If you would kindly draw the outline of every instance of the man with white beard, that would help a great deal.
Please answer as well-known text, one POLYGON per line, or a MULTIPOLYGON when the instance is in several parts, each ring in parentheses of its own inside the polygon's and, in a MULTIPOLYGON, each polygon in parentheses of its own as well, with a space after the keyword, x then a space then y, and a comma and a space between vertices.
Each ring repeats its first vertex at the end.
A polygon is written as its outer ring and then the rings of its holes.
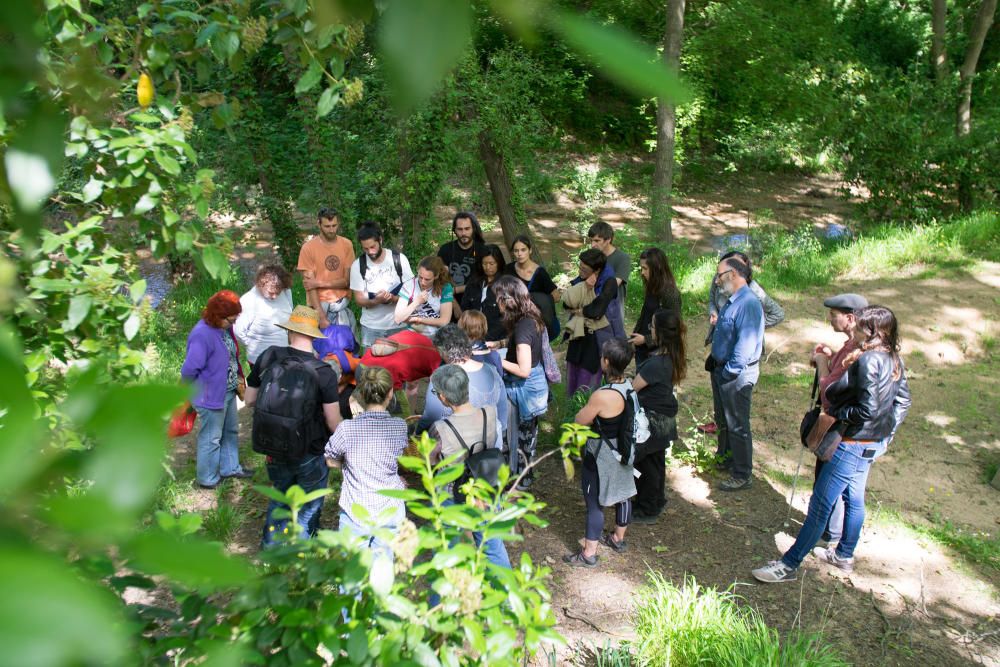
POLYGON ((718 486, 722 491, 741 491, 752 485, 752 441, 750 418, 752 392, 760 373, 759 363, 763 347, 764 327, 764 314, 760 301, 749 288, 750 268, 736 258, 728 258, 719 262, 714 279, 723 293, 729 296, 718 317, 712 341, 711 356, 708 362, 711 371, 715 416, 715 421, 718 426, 718 457, 731 460, 731 476, 718 486))

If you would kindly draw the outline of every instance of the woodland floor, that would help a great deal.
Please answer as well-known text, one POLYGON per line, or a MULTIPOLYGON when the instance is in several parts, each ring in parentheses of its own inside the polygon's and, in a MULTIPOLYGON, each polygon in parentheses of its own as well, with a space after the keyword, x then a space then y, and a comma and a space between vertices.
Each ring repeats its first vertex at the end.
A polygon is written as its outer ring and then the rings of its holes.
MULTIPOLYGON (((987 465, 1000 459, 1000 434, 990 424, 1000 412, 1000 396, 988 349, 1000 334, 1000 265, 983 262, 970 269, 929 270, 918 266, 889 280, 866 280, 862 274, 834 286, 792 292, 770 291, 785 306, 786 322, 769 332, 760 382, 754 393, 755 483, 750 490, 732 495, 716 491, 719 475, 676 464, 669 469, 668 507, 658 524, 631 526, 626 554, 616 554, 602 547, 599 569, 573 570, 560 561, 582 536, 584 508, 577 480, 567 482, 558 461, 547 460, 532 491, 548 505, 542 514, 550 526, 540 529, 525 528, 525 541, 508 547, 513 559, 526 549, 534 561, 551 567, 550 588, 560 630, 569 645, 558 649, 557 664, 594 664, 591 648, 630 637, 629 594, 643 584, 650 569, 679 585, 689 575, 703 585, 734 589, 770 625, 783 633, 797 627, 823 632, 849 662, 860 665, 1000 665, 1000 571, 972 564, 913 528, 952 525, 995 536, 1000 529, 1000 493, 984 482, 987 465), (787 504, 802 449, 798 442, 798 423, 807 406, 811 376, 806 354, 819 341, 839 346, 844 338, 830 331, 822 301, 829 293, 854 291, 893 308, 900 321, 914 406, 890 451, 874 465, 868 485, 868 515, 853 574, 847 576, 807 558, 797 583, 757 585, 749 571, 790 547, 807 507, 813 461, 804 456, 792 508, 787 504)), ((698 253, 709 251, 717 238, 746 232, 748 211, 768 210, 770 222, 784 226, 849 224, 852 203, 839 195, 836 179, 787 176, 751 179, 720 189, 691 190, 678 204, 674 236, 698 253)), ((711 398, 700 342, 708 322, 696 317, 688 322, 689 377, 677 391, 682 404, 678 418, 684 444, 693 444, 695 424, 710 420, 711 398)), ((232 551, 253 555, 257 549, 264 505, 243 482, 233 481, 219 492, 184 490, 177 499, 178 509, 210 510, 223 493, 245 514, 230 544, 232 551)), ((547 243, 541 257, 566 257, 581 240, 571 224, 577 203, 564 199, 528 209, 535 234, 547 243)), ((608 200, 596 213, 613 224, 625 226, 644 214, 628 197, 608 200)), ((191 470, 194 454, 191 437, 178 440, 174 468, 191 470)), ((248 236, 236 260, 253 260, 268 248, 267 239, 248 236)), ((249 459, 250 411, 241 410, 241 436, 249 459)), ((542 429, 551 443, 561 414, 552 414, 542 429)), ((325 523, 335 522, 336 511, 324 512, 325 523)), ((262 470, 255 481, 267 481, 262 470)))

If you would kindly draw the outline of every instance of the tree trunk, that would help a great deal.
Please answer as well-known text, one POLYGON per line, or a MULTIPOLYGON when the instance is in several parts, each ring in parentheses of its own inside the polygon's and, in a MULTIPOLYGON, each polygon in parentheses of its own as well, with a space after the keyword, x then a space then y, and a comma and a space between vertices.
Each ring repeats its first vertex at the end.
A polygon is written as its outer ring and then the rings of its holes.
POLYGON ((945 44, 946 30, 946 18, 947 0, 932 0, 932 64, 934 71, 936 83, 940 86, 944 83, 947 77, 948 67, 945 44))
MULTIPOLYGON (((970 32, 968 45, 963 64, 960 69, 960 85, 956 124, 956 135, 960 141, 971 133, 971 98, 973 81, 984 42, 993 21, 997 6, 997 0, 983 0, 980 6, 970 32)), ((963 211, 970 211, 974 205, 971 176, 967 167, 959 177, 958 191, 959 203, 963 211)))
MULTIPOLYGON (((671 221, 672 217, 671 202, 673 175, 675 156, 676 111, 674 102, 663 97, 657 99, 657 143, 655 165, 650 203, 651 227, 653 235, 667 245, 672 242, 671 221)), ((666 65, 675 71, 679 69, 679 59, 682 42, 685 0, 667 0, 667 10, 663 60, 666 65)))
POLYGON ((503 234, 505 245, 509 247, 518 234, 527 233, 524 210, 520 195, 517 191, 512 179, 512 172, 502 152, 498 149, 488 131, 484 130, 479 133, 479 153, 484 166, 503 234))

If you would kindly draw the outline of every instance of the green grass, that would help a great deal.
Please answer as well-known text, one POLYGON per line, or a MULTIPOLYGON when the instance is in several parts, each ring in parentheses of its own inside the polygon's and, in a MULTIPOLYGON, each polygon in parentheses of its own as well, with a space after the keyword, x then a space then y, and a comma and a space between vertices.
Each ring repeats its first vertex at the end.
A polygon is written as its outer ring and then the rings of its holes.
POLYGON ((677 587, 656 573, 650 573, 648 584, 636 593, 633 621, 637 638, 631 645, 636 657, 636 664, 678 667, 690 665, 796 667, 840 666, 848 664, 817 634, 795 632, 782 640, 774 629, 768 628, 756 611, 740 605, 742 600, 732 593, 699 586, 693 578, 689 578, 681 587, 677 587))
POLYGON ((948 521, 935 521, 935 525, 928 527, 916 527, 917 531, 950 548, 959 554, 966 560, 971 563, 989 568, 996 571, 1000 571, 1000 538, 985 532, 975 531, 958 526, 948 521))
POLYGON ((203 521, 202 526, 205 534, 227 546, 236 535, 243 522, 245 514, 227 498, 225 489, 219 488, 216 507, 203 513, 203 521))

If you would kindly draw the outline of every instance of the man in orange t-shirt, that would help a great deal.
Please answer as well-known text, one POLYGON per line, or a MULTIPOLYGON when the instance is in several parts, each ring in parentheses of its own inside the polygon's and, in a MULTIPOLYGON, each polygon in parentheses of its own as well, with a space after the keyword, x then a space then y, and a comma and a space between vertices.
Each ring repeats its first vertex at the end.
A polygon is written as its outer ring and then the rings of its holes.
POLYGON ((329 208, 322 208, 318 214, 319 234, 313 237, 302 246, 299 256, 297 270, 302 274, 308 305, 319 313, 319 328, 324 328, 332 322, 347 325, 355 329, 354 317, 349 308, 350 297, 349 280, 350 268, 355 258, 353 244, 346 238, 338 235, 340 222, 338 212, 329 208))

